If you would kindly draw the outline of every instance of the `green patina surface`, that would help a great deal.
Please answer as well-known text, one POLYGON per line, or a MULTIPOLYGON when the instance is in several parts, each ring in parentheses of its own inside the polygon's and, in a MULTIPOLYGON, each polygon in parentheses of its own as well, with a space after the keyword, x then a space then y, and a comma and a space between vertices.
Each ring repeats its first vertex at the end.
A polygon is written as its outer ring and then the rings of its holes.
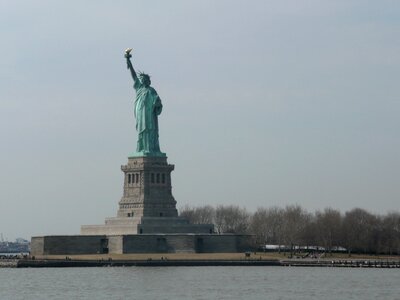
POLYGON ((136 96, 134 104, 134 113, 136 120, 136 128, 138 135, 136 151, 130 154, 129 157, 156 156, 166 156, 166 154, 160 151, 159 138, 158 115, 160 115, 162 111, 162 105, 161 100, 154 88, 150 86, 151 83, 150 78, 147 74, 141 73, 137 76, 130 60, 130 50, 128 49, 125 53, 125 57, 127 60, 127 66, 130 71, 134 82, 133 86, 136 92, 136 96))
POLYGON ((160 152, 146 152, 142 151, 140 152, 133 152, 128 155, 128 158, 141 157, 166 157, 166 153, 160 152))

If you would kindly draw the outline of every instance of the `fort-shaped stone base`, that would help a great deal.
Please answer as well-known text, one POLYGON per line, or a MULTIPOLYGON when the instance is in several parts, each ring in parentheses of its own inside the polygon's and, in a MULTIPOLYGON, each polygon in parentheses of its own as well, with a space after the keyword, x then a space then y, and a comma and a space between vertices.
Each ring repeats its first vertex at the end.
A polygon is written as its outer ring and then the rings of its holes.
POLYGON ((247 235, 239 235, 225 234, 221 235, 213 234, 140 234, 138 235, 92 235, 48 236, 32 237, 31 246, 31 255, 35 256, 48 255, 68 255, 91 254, 117 254, 140 253, 226 253, 243 252, 251 250, 251 236, 247 235))
POLYGON ((157 233, 166 234, 170 234, 174 233, 179 234, 185 233, 204 234, 212 234, 214 226, 211 224, 190 224, 187 219, 179 217, 148 217, 134 218, 136 217, 128 218, 124 217, 120 218, 116 217, 117 218, 107 218, 104 225, 81 225, 81 235, 120 235, 143 234, 153 234, 157 233))

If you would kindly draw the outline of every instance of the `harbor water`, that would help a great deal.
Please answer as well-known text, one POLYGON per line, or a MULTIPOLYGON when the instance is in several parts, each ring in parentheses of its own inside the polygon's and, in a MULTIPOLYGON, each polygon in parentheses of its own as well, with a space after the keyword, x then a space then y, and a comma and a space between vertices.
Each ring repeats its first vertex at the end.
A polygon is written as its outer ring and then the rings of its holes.
POLYGON ((313 267, 105 267, 97 268, 48 268, 16 269, 8 268, 0 269, 0 299, 158 299, 313 299, 322 299, 326 300, 335 299, 400 299, 400 269, 333 268, 313 267))

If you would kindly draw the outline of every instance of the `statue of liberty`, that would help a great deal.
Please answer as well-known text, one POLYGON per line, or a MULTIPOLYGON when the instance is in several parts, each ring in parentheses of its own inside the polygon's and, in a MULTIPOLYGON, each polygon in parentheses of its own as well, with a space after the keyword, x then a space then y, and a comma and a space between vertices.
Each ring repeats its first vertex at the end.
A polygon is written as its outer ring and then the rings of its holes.
POLYGON ((160 115, 162 110, 162 105, 161 100, 154 88, 150 86, 151 83, 149 75, 139 72, 139 75, 137 75, 129 58, 133 56, 129 53, 133 50, 128 48, 125 52, 125 57, 127 60, 127 66, 131 73, 134 82, 133 86, 136 92, 136 98, 134 104, 134 113, 136 120, 136 129, 138 133, 138 138, 136 152, 131 155, 132 157, 143 156, 166 156, 160 150, 159 142, 158 115, 160 115))

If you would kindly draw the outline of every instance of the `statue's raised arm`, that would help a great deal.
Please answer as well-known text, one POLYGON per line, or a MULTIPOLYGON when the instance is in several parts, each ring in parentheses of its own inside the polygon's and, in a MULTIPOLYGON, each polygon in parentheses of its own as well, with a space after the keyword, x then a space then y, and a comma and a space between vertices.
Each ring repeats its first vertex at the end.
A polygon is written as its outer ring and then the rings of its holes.
POLYGON ((134 69, 130 59, 133 56, 129 53, 134 49, 131 48, 129 48, 125 50, 125 57, 127 60, 127 67, 130 71, 133 79, 135 82, 138 78, 137 77, 137 75, 134 69))

